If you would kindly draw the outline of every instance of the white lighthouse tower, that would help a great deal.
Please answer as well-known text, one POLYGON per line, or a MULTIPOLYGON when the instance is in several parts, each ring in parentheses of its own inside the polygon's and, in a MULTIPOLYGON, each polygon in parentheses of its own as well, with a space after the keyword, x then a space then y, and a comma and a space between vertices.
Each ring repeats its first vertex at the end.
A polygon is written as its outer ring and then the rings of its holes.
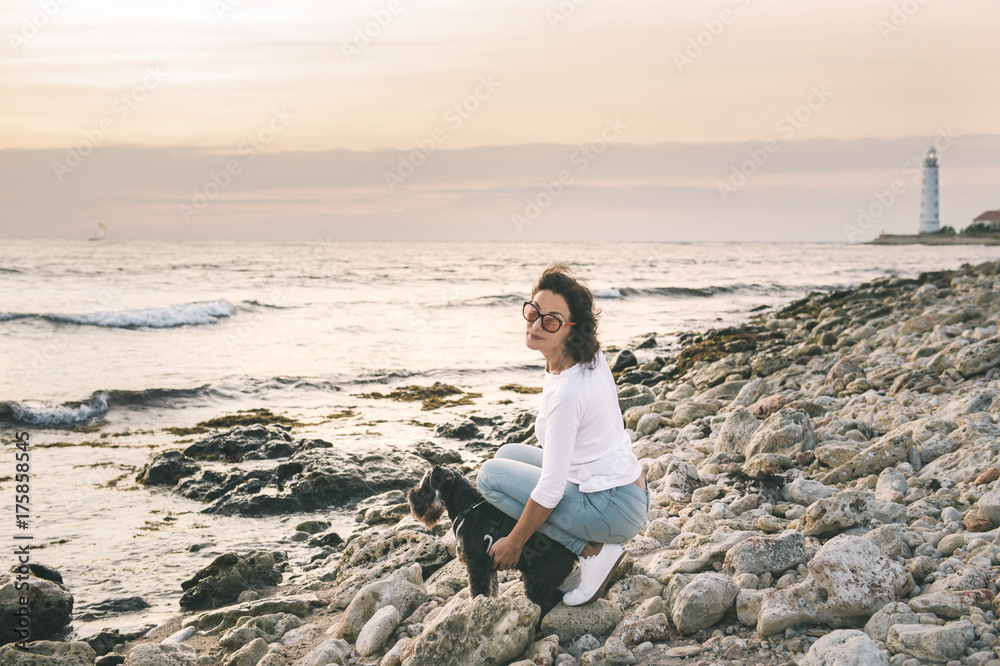
POLYGON ((937 154, 935 148, 931 147, 926 153, 923 174, 923 190, 920 223, 920 233, 937 233, 940 227, 939 212, 938 169, 937 154))

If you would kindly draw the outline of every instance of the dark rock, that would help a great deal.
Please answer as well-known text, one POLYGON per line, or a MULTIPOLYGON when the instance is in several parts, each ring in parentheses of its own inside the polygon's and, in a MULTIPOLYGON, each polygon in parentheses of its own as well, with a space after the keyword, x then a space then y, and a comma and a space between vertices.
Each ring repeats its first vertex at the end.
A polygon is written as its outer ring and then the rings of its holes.
POLYGON ((611 369, 613 373, 621 372, 623 370, 630 367, 638 367, 638 362, 633 352, 627 349, 618 353, 611 365, 611 369))
POLYGON ((344 539, 336 532, 324 532, 308 540, 308 545, 312 547, 330 547, 332 548, 344 543, 344 539))
POLYGON ((637 345, 634 349, 641 349, 654 348, 657 344, 654 336, 650 335, 642 342, 637 345))
POLYGON ((169 450, 156 455, 150 462, 146 464, 136 477, 136 481, 145 485, 174 485, 182 478, 193 475, 199 471, 199 467, 195 461, 178 450, 169 450))
MULTIPOLYGON (((102 601, 82 606, 79 608, 93 612, 96 611, 103 615, 120 614, 134 612, 151 607, 145 600, 138 596, 130 596, 132 597, 106 599, 102 601)), ((99 655, 104 653, 98 652, 99 655)))
POLYGON ((642 383, 646 380, 652 378, 658 374, 650 371, 633 371, 623 374, 618 380, 617 384, 638 384, 642 383))
POLYGON ((470 420, 466 421, 454 424, 444 424, 440 425, 435 429, 438 436, 464 440, 472 439, 480 435, 478 425, 470 420))
POLYGON ((235 602, 244 590, 279 584, 282 578, 281 573, 275 569, 276 562, 285 560, 284 554, 259 550, 253 550, 243 556, 230 552, 218 557, 210 564, 196 573, 194 577, 182 583, 183 594, 180 600, 180 607, 185 610, 204 610, 214 608, 235 602))
POLYGON ((73 607, 73 596, 65 586, 57 582, 38 577, 30 573, 20 573, 0 574, 0 643, 7 643, 22 640, 14 631, 18 626, 18 614, 21 610, 20 597, 27 596, 31 623, 30 628, 32 640, 58 640, 70 624, 73 607), (19 590, 14 586, 18 583, 27 583, 28 588, 19 590))
POLYGON ((246 471, 236 468, 227 473, 205 470, 178 485, 176 490, 185 497, 214 503, 203 512, 227 515, 258 516, 310 511, 346 504, 389 490, 405 490, 415 485, 431 465, 418 456, 393 449, 375 449, 359 455, 328 448, 312 448, 297 451, 291 458, 272 469, 246 471))
POLYGON ((84 639, 85 642, 91 646, 99 657, 107 654, 114 650, 115 646, 120 644, 124 644, 125 640, 118 629, 105 629, 84 639))
POLYGON ((313 535, 329 528, 331 524, 329 521, 321 520, 308 520, 300 523, 295 526, 296 531, 303 531, 313 535))
POLYGON ((95 662, 95 666, 118 666, 124 663, 126 656, 121 654, 116 653, 114 654, 108 654, 97 658, 95 662))
MULTIPOLYGON (((62 585, 64 582, 60 573, 55 569, 44 564, 38 563, 30 563, 26 565, 30 573, 35 576, 62 585)), ((9 570, 12 573, 24 573, 17 571, 21 565, 12 565, 9 570)))
POLYGON ((450 449, 446 449, 428 441, 421 441, 414 446, 413 452, 417 455, 433 465, 461 464, 462 460, 461 454, 457 451, 450 449))
POLYGON ((187 447, 183 453, 191 458, 201 460, 220 460, 230 462, 269 459, 291 456, 296 447, 287 427, 279 424, 262 425, 256 424, 247 426, 235 426, 225 431, 211 435, 187 447))

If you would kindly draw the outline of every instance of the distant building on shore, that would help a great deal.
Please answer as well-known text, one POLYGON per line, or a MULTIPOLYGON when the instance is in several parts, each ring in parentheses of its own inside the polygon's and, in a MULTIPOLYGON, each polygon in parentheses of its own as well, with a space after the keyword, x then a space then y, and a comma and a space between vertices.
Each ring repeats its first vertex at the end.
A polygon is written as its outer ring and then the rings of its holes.
POLYGON ((986 228, 992 231, 1000 231, 1000 210, 995 210, 993 211, 986 211, 973 220, 973 225, 975 225, 986 228))
POLYGON ((939 207, 938 172, 937 152, 932 146, 926 153, 923 172, 923 189, 919 233, 935 233, 940 232, 939 207))

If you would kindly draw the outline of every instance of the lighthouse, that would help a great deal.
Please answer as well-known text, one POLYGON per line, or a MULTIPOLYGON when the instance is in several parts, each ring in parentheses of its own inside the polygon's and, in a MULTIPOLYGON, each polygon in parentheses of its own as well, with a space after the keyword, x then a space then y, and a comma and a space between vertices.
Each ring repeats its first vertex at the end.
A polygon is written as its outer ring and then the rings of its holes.
POLYGON ((931 147, 927 150, 924 162, 923 175, 923 190, 919 233, 937 233, 940 227, 939 214, 938 169, 937 154, 935 148, 931 147))

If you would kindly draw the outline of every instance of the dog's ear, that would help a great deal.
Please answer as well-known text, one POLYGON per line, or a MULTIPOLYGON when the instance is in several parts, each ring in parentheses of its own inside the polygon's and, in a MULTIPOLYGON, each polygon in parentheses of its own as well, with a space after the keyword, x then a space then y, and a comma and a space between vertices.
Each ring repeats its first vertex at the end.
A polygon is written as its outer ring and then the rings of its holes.
POLYGON ((431 476, 431 489, 437 489, 453 481, 455 477, 454 471, 447 467, 439 466, 433 469, 431 476))

